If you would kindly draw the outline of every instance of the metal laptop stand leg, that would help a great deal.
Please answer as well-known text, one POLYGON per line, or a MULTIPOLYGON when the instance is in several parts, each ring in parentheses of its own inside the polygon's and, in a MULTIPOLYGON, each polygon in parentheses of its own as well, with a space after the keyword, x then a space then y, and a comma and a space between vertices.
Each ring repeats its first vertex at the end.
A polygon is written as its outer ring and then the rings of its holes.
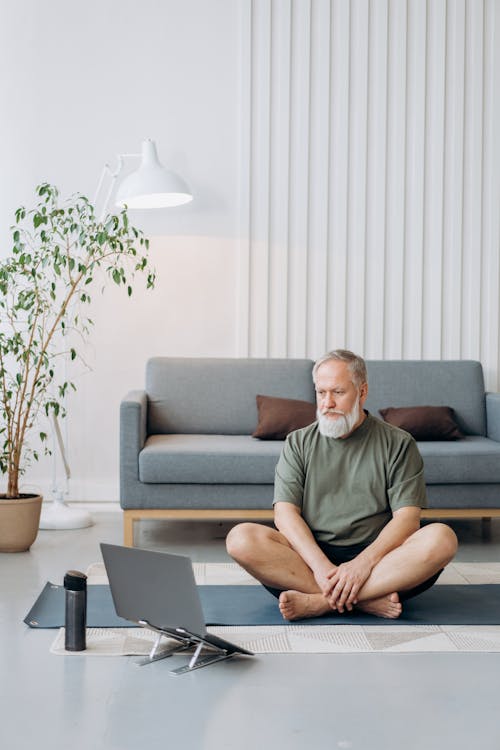
POLYGON ((145 620, 142 620, 138 622, 142 627, 146 628, 156 633, 157 637, 148 657, 137 662, 138 666, 143 666, 169 657, 175 654, 192 648, 194 644, 191 638, 188 638, 173 631, 164 631, 155 627, 145 620), (175 645, 158 653, 158 648, 163 637, 177 641, 177 645, 175 645))
POLYGON ((205 641, 198 636, 192 634, 188 634, 194 639, 198 640, 198 644, 194 653, 188 664, 173 670, 170 670, 172 674, 178 675, 193 671, 196 669, 202 668, 211 664, 231 658, 235 652, 230 652, 205 641), (212 652, 199 658, 204 647, 212 652))

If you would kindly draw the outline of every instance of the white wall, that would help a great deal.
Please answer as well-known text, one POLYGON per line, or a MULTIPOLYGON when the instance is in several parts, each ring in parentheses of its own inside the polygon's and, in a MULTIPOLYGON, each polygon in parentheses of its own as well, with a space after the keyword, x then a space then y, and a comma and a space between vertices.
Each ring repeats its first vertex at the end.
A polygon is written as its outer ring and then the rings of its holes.
MULTIPOLYGON (((140 282, 131 300, 110 284, 102 297, 96 289, 90 314, 96 326, 84 356, 91 370, 75 367, 78 392, 69 400, 68 445, 72 473, 71 498, 81 500, 113 500, 118 498, 118 414, 120 398, 130 389, 143 387, 145 359, 153 355, 234 356, 236 349, 236 296, 239 130, 238 86, 240 63, 239 5, 231 0, 140 0, 92 0, 79 4, 58 0, 21 0, 2 6, 0 25, 0 88, 2 99, 0 151, 0 231, 3 241, 17 205, 33 203, 34 186, 45 179, 56 184, 66 196, 76 191, 93 196, 104 162, 114 164, 115 154, 139 151, 143 137, 155 138, 162 163, 179 172, 190 184, 196 198, 192 204, 165 211, 137 212, 130 216, 152 236, 151 259, 158 273, 155 291, 145 293, 140 282)), ((46 458, 25 477, 26 486, 39 486, 50 497, 51 460, 46 458)), ((2 240, 1 255, 10 251, 2 240)))
POLYGON ((243 212, 246 230, 245 261, 241 266, 240 352, 263 356, 316 356, 331 346, 345 346, 373 358, 470 358, 482 360, 490 388, 498 388, 500 271, 499 262, 500 154, 500 5, 499 0, 351 0, 310 0, 274 2, 255 0, 247 6, 245 80, 249 80, 242 177, 246 188, 243 212))
MULTIPOLYGON (((82 500, 115 500, 118 495, 118 405, 125 391, 142 386, 145 360, 151 355, 254 356, 316 356, 329 346, 349 346, 372 358, 479 358, 484 364, 489 388, 499 388, 499 306, 500 106, 500 0, 476 0, 209 0, 92 0, 78 5, 61 0, 22 0, 3 6, 0 21, 0 91, 3 115, 0 124, 0 255, 8 254, 7 231, 16 205, 30 203, 36 183, 46 179, 65 192, 93 194, 102 165, 119 153, 136 151, 145 136, 156 140, 162 162, 183 175, 195 193, 193 204, 168 211, 137 212, 132 219, 150 234, 158 281, 153 293, 139 289, 130 301, 113 288, 94 298, 95 333, 84 355, 92 370, 76 370, 78 393, 70 399, 67 435, 72 472, 71 498, 82 500)), ((25 481, 47 491, 52 466, 49 460, 32 469, 25 481)))

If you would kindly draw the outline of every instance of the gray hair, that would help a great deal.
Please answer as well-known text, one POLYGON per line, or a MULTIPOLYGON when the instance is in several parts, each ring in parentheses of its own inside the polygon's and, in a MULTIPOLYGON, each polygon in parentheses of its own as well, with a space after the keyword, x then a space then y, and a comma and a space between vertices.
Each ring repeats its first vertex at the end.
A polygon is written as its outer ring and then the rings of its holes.
POLYGON ((319 367, 326 362, 331 361, 339 361, 347 363, 350 372, 352 377, 352 381, 357 388, 368 381, 366 364, 363 358, 348 350, 338 349, 326 353, 315 362, 312 372, 313 381, 316 385, 316 377, 319 367))

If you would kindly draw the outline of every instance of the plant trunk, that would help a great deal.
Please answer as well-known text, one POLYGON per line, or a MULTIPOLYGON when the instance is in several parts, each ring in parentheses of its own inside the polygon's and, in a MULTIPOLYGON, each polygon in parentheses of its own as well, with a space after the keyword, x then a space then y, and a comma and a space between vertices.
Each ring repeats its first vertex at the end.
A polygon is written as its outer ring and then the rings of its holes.
POLYGON ((19 498, 19 470, 18 465, 12 463, 9 467, 8 476, 8 480, 6 498, 9 499, 19 498))

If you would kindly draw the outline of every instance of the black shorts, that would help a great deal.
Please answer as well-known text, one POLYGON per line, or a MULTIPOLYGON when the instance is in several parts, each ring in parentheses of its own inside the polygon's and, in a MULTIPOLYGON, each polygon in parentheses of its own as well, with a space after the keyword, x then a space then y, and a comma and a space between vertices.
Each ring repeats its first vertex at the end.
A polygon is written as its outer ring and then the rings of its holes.
POLYGON ((333 545, 326 543, 320 542, 316 540, 316 542, 325 555, 333 564, 338 565, 352 560, 366 548, 369 544, 341 545, 333 545))
MULTIPOLYGON (((332 545, 316 541, 317 544, 329 560, 335 565, 340 565, 353 559, 366 548, 369 544, 341 545, 332 545)), ((400 601, 404 601, 414 597, 422 593, 434 585, 443 571, 443 568, 430 578, 410 590, 398 592, 400 601)), ((278 599, 283 590, 270 587, 263 584, 266 589, 278 599)))

